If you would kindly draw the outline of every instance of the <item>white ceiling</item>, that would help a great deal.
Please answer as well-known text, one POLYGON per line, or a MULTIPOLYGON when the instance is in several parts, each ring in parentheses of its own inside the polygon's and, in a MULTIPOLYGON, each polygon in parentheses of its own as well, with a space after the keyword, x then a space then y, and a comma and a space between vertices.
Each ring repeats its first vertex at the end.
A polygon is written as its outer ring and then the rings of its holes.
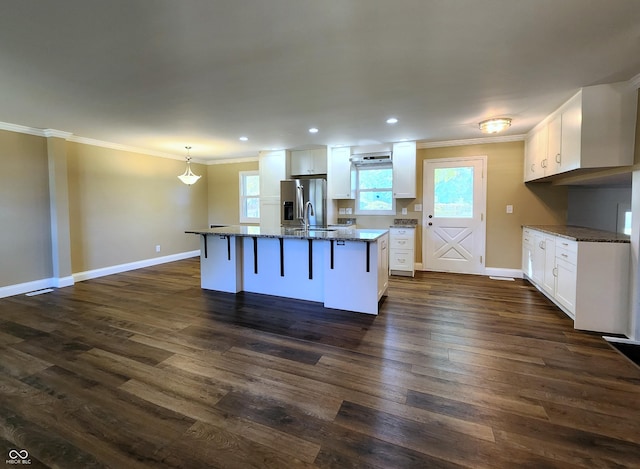
POLYGON ((504 135, 524 134, 583 86, 630 79, 640 74, 640 0, 58 0, 4 0, 0 13, 0 122, 70 132, 76 136, 180 156, 185 154, 184 145, 193 145, 192 156, 201 159, 255 155, 258 150, 339 144, 360 145, 409 139, 427 142, 481 137, 477 123, 494 115, 513 117, 513 125, 504 135), (393 127, 384 121, 392 115, 400 120, 393 127), (306 130, 313 126, 321 130, 313 136, 306 130), (248 142, 239 141, 240 136, 250 137, 248 142))

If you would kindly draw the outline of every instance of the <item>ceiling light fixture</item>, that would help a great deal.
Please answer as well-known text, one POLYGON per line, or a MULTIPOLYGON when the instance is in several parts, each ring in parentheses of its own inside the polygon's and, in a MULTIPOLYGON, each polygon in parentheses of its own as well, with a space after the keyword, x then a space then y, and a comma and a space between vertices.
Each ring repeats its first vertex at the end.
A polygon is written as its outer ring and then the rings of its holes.
POLYGON ((191 158, 190 153, 191 146, 186 146, 187 152, 186 161, 187 165, 184 174, 177 176, 184 184, 191 185, 197 182, 201 176, 195 175, 192 171, 190 167, 190 162, 191 158))
POLYGON ((398 122, 398 119, 394 117, 390 117, 392 118, 388 118, 386 121, 387 124, 394 124, 398 122))
POLYGON ((483 121, 479 123, 479 129, 484 133, 491 134, 500 132, 510 127, 512 119, 503 117, 504 118, 494 118, 483 121))
POLYGON ((238 140, 245 142, 249 140, 248 137, 244 136, 242 136, 238 138, 240 139, 238 140))
POLYGON ((308 131, 311 133, 318 133, 319 129, 314 127, 311 128, 310 127, 308 131))

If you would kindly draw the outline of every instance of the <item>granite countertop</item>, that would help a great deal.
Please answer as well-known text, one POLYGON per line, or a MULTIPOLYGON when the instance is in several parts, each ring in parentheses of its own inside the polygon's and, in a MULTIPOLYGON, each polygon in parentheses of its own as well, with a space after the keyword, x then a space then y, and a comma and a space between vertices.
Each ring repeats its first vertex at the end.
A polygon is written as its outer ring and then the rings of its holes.
POLYGON ((577 226, 567 225, 523 225, 523 227, 532 229, 548 233, 579 242, 598 242, 621 243, 630 243, 630 239, 629 235, 577 226))
POLYGON ((418 223, 418 219, 410 218, 412 219, 405 219, 399 218, 401 219, 394 219, 393 225, 390 225, 390 227, 395 228, 416 228, 416 227, 418 223))
POLYGON ((321 240, 356 241, 375 241, 388 232, 388 230, 374 229, 354 229, 332 228, 324 228, 317 230, 312 229, 307 230, 295 228, 282 228, 272 229, 262 228, 258 226, 246 226, 232 225, 218 228, 209 228, 185 231, 185 233, 206 235, 210 234, 214 235, 246 237, 285 238, 321 240))

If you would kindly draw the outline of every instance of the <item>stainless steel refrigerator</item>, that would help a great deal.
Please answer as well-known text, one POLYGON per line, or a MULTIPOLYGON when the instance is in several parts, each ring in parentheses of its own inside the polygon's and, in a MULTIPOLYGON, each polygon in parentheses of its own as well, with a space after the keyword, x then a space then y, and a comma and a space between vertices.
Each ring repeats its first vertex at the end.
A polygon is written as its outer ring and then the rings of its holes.
POLYGON ((280 182, 281 224, 284 227, 304 227, 305 207, 308 218, 309 227, 326 227, 327 223, 326 214, 326 180, 322 178, 311 178, 307 179, 294 179, 284 180, 280 182), (312 209, 309 208, 307 202, 310 202, 312 209))

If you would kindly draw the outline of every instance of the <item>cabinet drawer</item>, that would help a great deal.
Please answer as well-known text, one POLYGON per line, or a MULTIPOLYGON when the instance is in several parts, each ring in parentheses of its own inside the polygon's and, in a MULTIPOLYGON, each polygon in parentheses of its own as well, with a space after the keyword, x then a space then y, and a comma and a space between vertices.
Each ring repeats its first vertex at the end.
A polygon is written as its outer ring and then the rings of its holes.
POLYGON ((573 265, 577 265, 577 253, 563 248, 556 245, 556 259, 561 259, 573 265))
POLYGON ((391 269, 408 269, 412 270, 413 268, 414 257, 413 250, 399 250, 391 249, 390 252, 389 264, 391 269))
POLYGON ((399 236, 393 236, 390 240, 390 248, 397 248, 407 250, 414 250, 414 241, 413 237, 399 236))
POLYGON ((575 253, 577 253, 578 247, 578 243, 575 241, 571 240, 561 237, 556 237, 556 246, 558 249, 562 249, 575 253))

